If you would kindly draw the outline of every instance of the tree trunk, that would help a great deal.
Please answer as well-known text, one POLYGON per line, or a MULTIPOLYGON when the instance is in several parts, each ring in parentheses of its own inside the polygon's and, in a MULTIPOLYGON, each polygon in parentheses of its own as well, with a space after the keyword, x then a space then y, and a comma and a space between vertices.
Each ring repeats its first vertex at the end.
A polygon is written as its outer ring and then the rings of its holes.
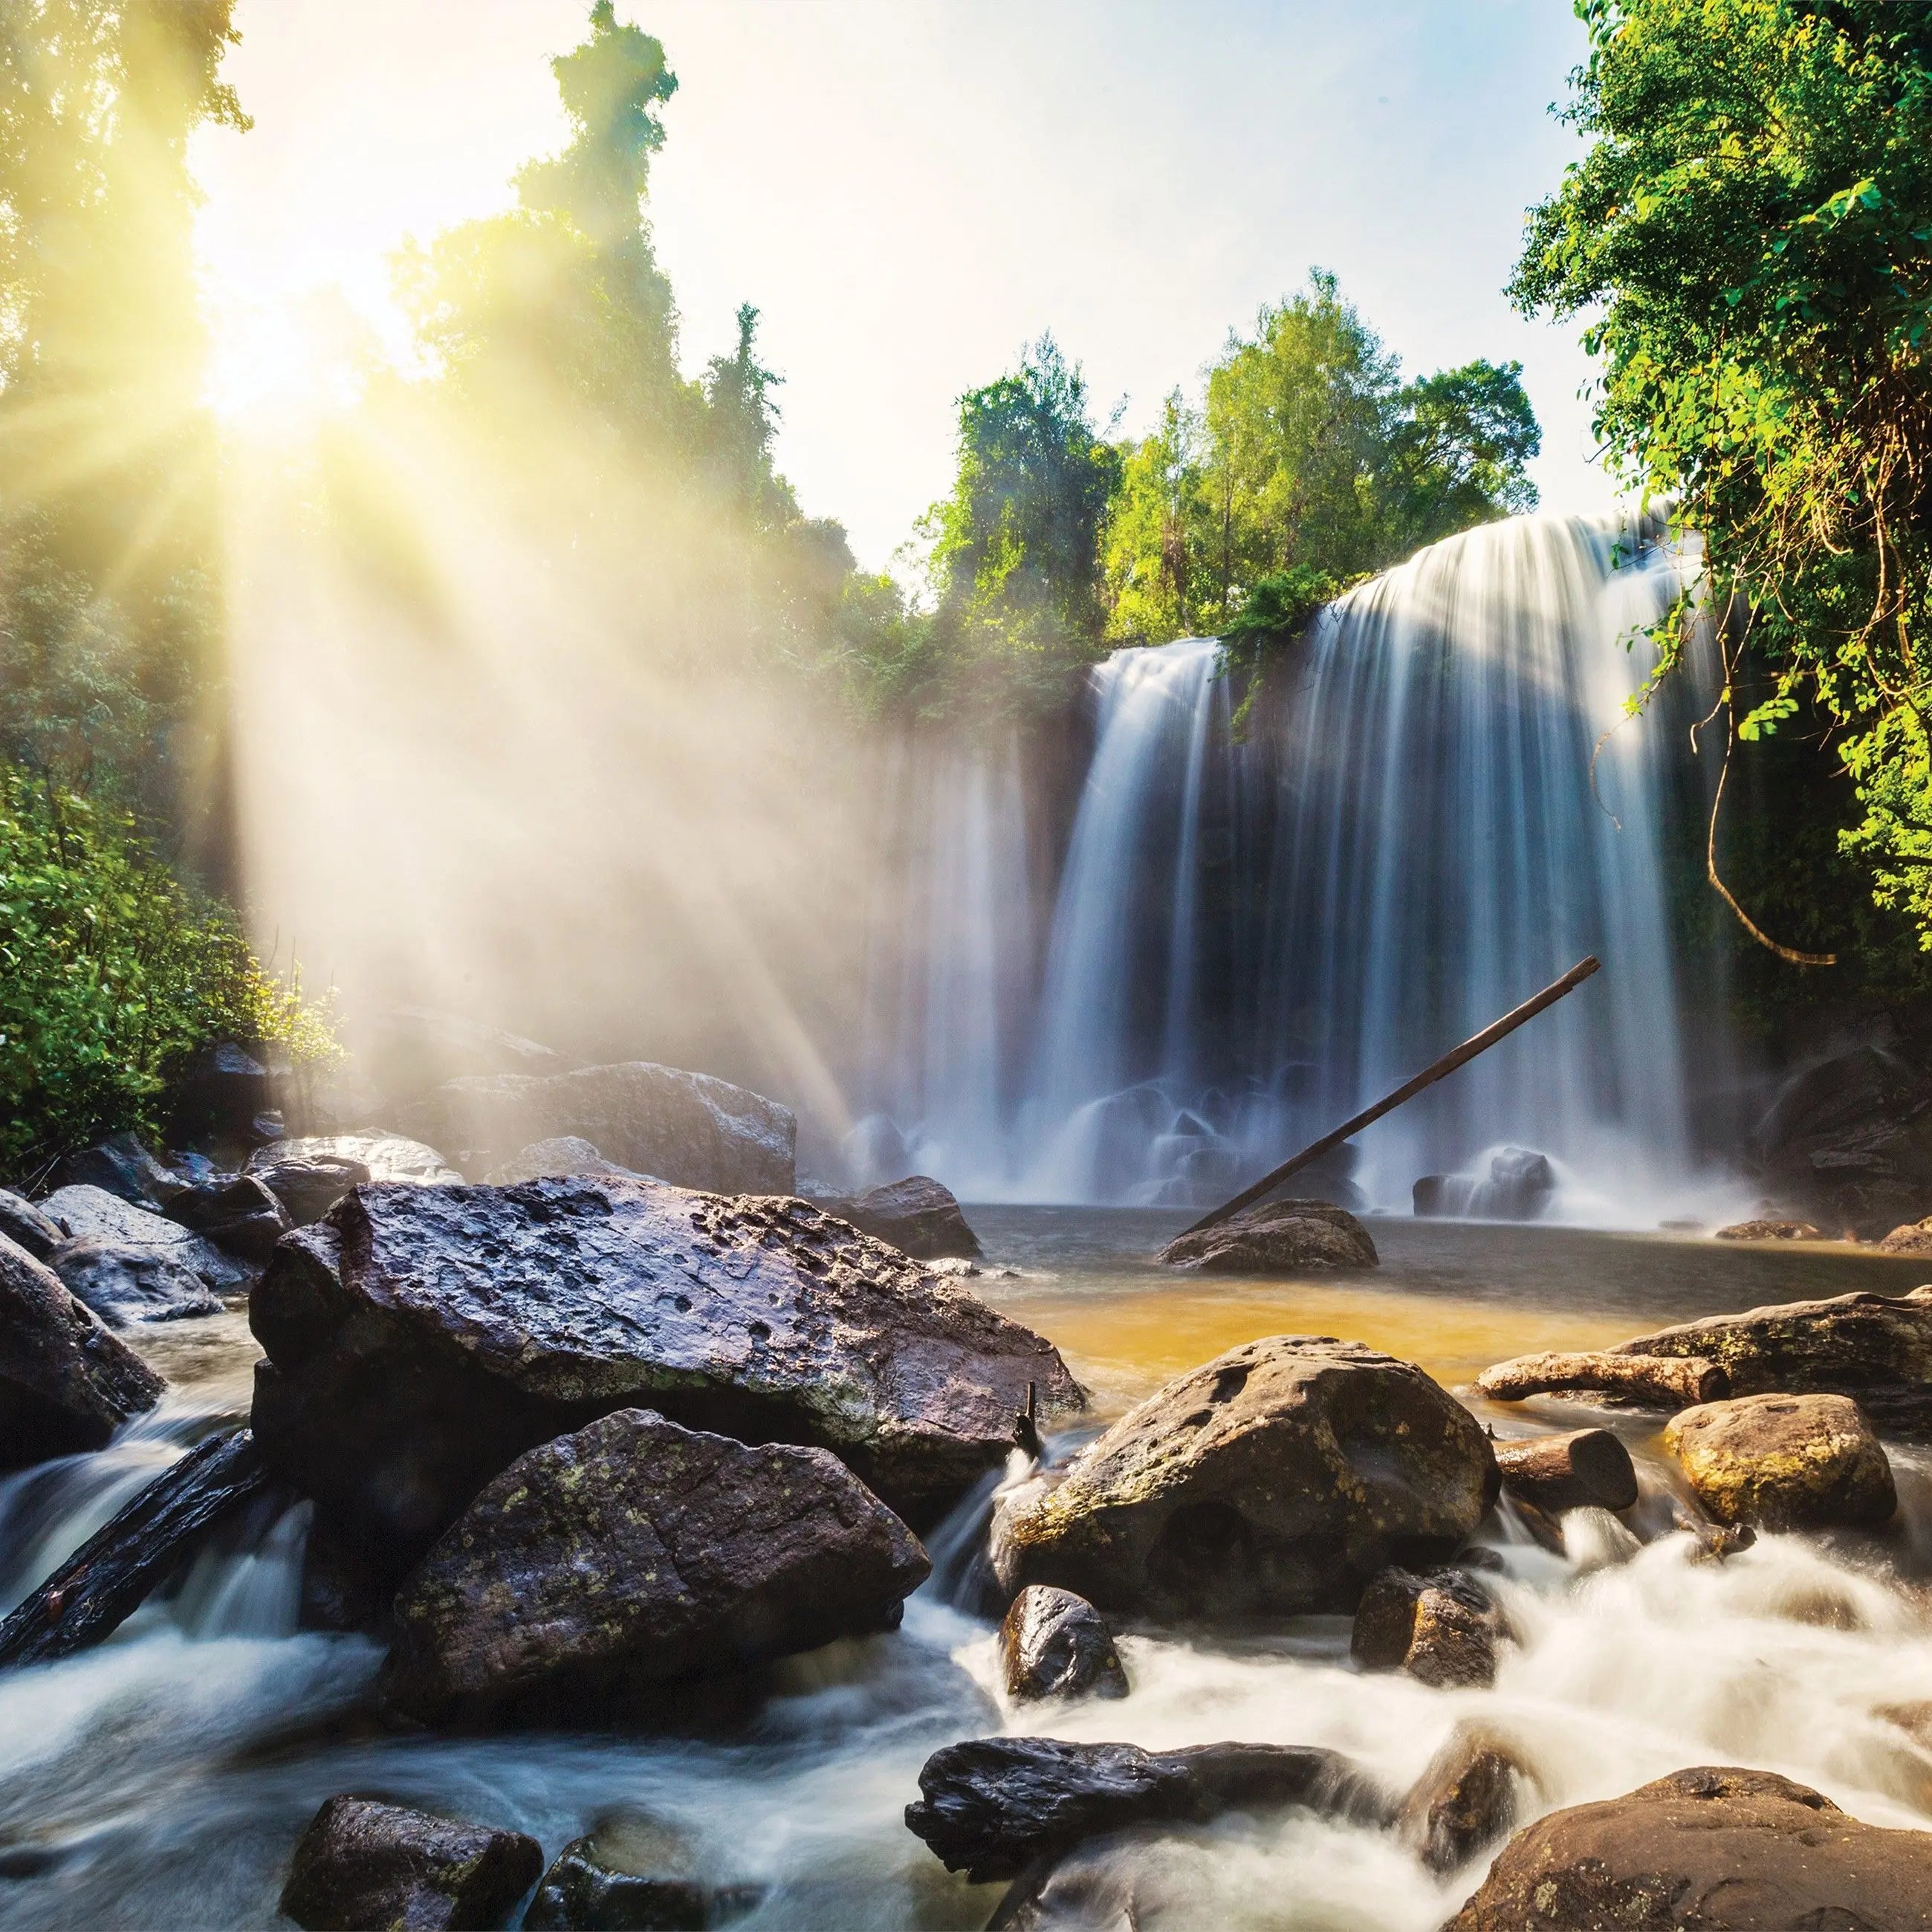
POLYGON ((1652 1357, 1594 1353, 1529 1354, 1493 1366, 1479 1376, 1477 1385, 1484 1394, 1499 1400, 1519 1400, 1539 1394, 1586 1390, 1620 1395, 1644 1406, 1675 1408, 1724 1399, 1730 1394, 1729 1376, 1718 1364, 1702 1358, 1652 1357))
POLYGON ((1587 1429, 1571 1433, 1497 1442, 1494 1449, 1504 1487, 1515 1497, 1552 1515, 1583 1506, 1618 1510, 1629 1508, 1638 1499, 1638 1484, 1630 1455, 1618 1438, 1605 1429, 1587 1429))

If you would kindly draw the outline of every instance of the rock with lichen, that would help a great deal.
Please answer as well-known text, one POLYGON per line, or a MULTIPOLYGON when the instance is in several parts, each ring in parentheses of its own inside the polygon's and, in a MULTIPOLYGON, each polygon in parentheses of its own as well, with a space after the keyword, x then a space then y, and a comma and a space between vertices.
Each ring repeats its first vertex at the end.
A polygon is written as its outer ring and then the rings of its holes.
POLYGON ((1885 1450, 1855 1402, 1843 1396, 1766 1394, 1698 1406, 1678 1412, 1664 1430, 1665 1444, 1676 1457, 1704 1510, 1719 1522, 1782 1531, 1879 1526, 1889 1521, 1898 1508, 1894 1478, 1885 1450))

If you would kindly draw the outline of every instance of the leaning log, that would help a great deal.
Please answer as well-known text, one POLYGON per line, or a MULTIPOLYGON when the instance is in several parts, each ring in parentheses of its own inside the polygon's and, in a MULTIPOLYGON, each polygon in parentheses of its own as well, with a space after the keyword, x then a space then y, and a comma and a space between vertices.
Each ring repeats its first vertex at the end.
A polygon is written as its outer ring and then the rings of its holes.
POLYGON ((100 1642, 120 1626, 218 1521, 260 1491, 266 1481, 250 1431, 245 1428, 204 1442, 140 1492, 0 1624, 0 1668, 50 1661, 100 1642))
POLYGON ((1640 1490, 1629 1452, 1618 1438, 1606 1429, 1588 1429, 1570 1433, 1496 1442, 1493 1446, 1504 1489, 1514 1497, 1553 1516, 1583 1506, 1621 1510, 1636 1503, 1640 1490))
POLYGON ((1514 1401, 1541 1394, 1584 1391, 1617 1395, 1643 1406, 1674 1408, 1724 1399, 1730 1393, 1729 1376, 1720 1364, 1700 1358, 1652 1357, 1592 1352, 1526 1355, 1493 1366, 1479 1375, 1477 1385, 1482 1393, 1496 1400, 1514 1401))

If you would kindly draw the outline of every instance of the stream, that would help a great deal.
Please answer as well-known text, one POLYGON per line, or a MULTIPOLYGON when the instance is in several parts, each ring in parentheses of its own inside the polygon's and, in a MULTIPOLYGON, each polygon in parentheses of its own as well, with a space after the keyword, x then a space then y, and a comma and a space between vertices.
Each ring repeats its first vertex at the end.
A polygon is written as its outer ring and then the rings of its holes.
MULTIPOLYGON (((0 1928, 249 1928, 271 1923, 294 1839, 326 1797, 349 1790, 532 1833, 549 1857, 590 1828, 644 1860, 682 1858, 708 1880, 765 1888, 742 1928, 882 1932, 983 1927, 1003 1891, 951 1877, 900 1821, 926 1756, 939 1745, 1000 1730, 1167 1748, 1226 1738, 1333 1747, 1398 1793, 1472 1726, 1507 1742, 1534 1774, 1528 1813, 1616 1795, 1682 1766, 1741 1762, 1786 1773, 1874 1824, 1932 1826, 1932 1452, 1889 1444, 1902 1508, 1882 1537, 1770 1537, 1720 1564, 1680 1532, 1644 1543, 1602 1512, 1572 1515, 1565 1558, 1539 1548, 1502 1512, 1484 1531, 1499 1566, 1490 1579, 1514 1630, 1492 1689, 1442 1690, 1351 1666, 1347 1618, 1316 1616, 1231 1637, 1123 1629, 1128 1700, 1006 1709, 998 1693, 994 1628, 973 1586, 991 1484, 928 1539, 937 1568, 894 1635, 842 1642, 779 1667, 776 1695, 740 1728, 700 1736, 437 1736, 386 1726, 367 1707, 380 1651, 363 1638, 297 1632, 297 1588, 308 1506, 266 1497, 101 1648, 0 1678, 0 1928)), ((1175 1210, 971 1208, 989 1256, 975 1291, 1058 1344, 1107 1419, 1179 1371, 1257 1336, 1313 1332, 1366 1341, 1460 1386, 1488 1363, 1533 1348, 1588 1348, 1691 1316, 1864 1288, 1903 1293, 1932 1270, 1827 1244, 1733 1246, 1694 1238, 1374 1217, 1379 1271, 1304 1281, 1179 1279, 1144 1258, 1188 1217, 1175 1210)), ((1437 1881, 1394 1834, 1295 1814, 1135 1838, 1120 1847, 1154 1906, 1148 1927, 1365 1928, 1433 1932, 1478 1883, 1478 1865, 1437 1881)), ((0 1606, 10 1606, 172 1457, 247 1410, 255 1346, 239 1314, 130 1333, 172 1386, 164 1405, 102 1450, 0 1479, 0 1606)), ((1634 1519, 1665 1523, 1673 1486, 1650 1422, 1618 1419, 1645 1489, 1634 1519)), ((1504 1434, 1604 1418, 1548 1400, 1476 1412, 1504 1434)))

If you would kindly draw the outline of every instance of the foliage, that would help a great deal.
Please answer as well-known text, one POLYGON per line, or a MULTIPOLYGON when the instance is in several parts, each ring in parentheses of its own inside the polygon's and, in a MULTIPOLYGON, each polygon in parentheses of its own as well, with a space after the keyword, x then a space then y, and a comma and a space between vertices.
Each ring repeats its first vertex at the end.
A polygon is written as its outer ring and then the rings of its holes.
POLYGON ((1919 652, 1932 607, 1932 3, 1909 0, 1582 0, 1591 46, 1568 116, 1593 144, 1532 216, 1511 292, 1524 309, 1597 314, 1584 340, 1604 360, 1598 431, 1629 479, 1676 502, 1682 522, 1702 533, 1718 604, 1745 614, 1750 652, 1776 674, 1773 689, 1750 707, 1731 692, 1737 737, 1755 740, 1814 705, 1832 726, 1864 814, 1846 842, 1875 868, 1880 900, 1908 909, 1932 949, 1932 776, 1919 652))
POLYGON ((1252 586, 1241 608, 1225 631, 1224 674, 1239 678, 1244 693, 1230 722, 1237 736, 1243 731, 1262 688, 1270 656, 1304 632, 1314 616, 1360 578, 1343 579, 1311 564, 1298 564, 1287 571, 1262 578, 1252 586))
POLYGON ((125 1127, 154 1130, 165 1084, 198 1048, 223 1039, 282 1044, 298 1061, 325 1062, 337 1054, 326 1007, 303 998, 298 981, 278 982, 260 965, 226 907, 186 891, 134 833, 130 821, 84 797, 10 766, 0 766, 0 1168, 22 1174, 57 1150, 125 1127))

